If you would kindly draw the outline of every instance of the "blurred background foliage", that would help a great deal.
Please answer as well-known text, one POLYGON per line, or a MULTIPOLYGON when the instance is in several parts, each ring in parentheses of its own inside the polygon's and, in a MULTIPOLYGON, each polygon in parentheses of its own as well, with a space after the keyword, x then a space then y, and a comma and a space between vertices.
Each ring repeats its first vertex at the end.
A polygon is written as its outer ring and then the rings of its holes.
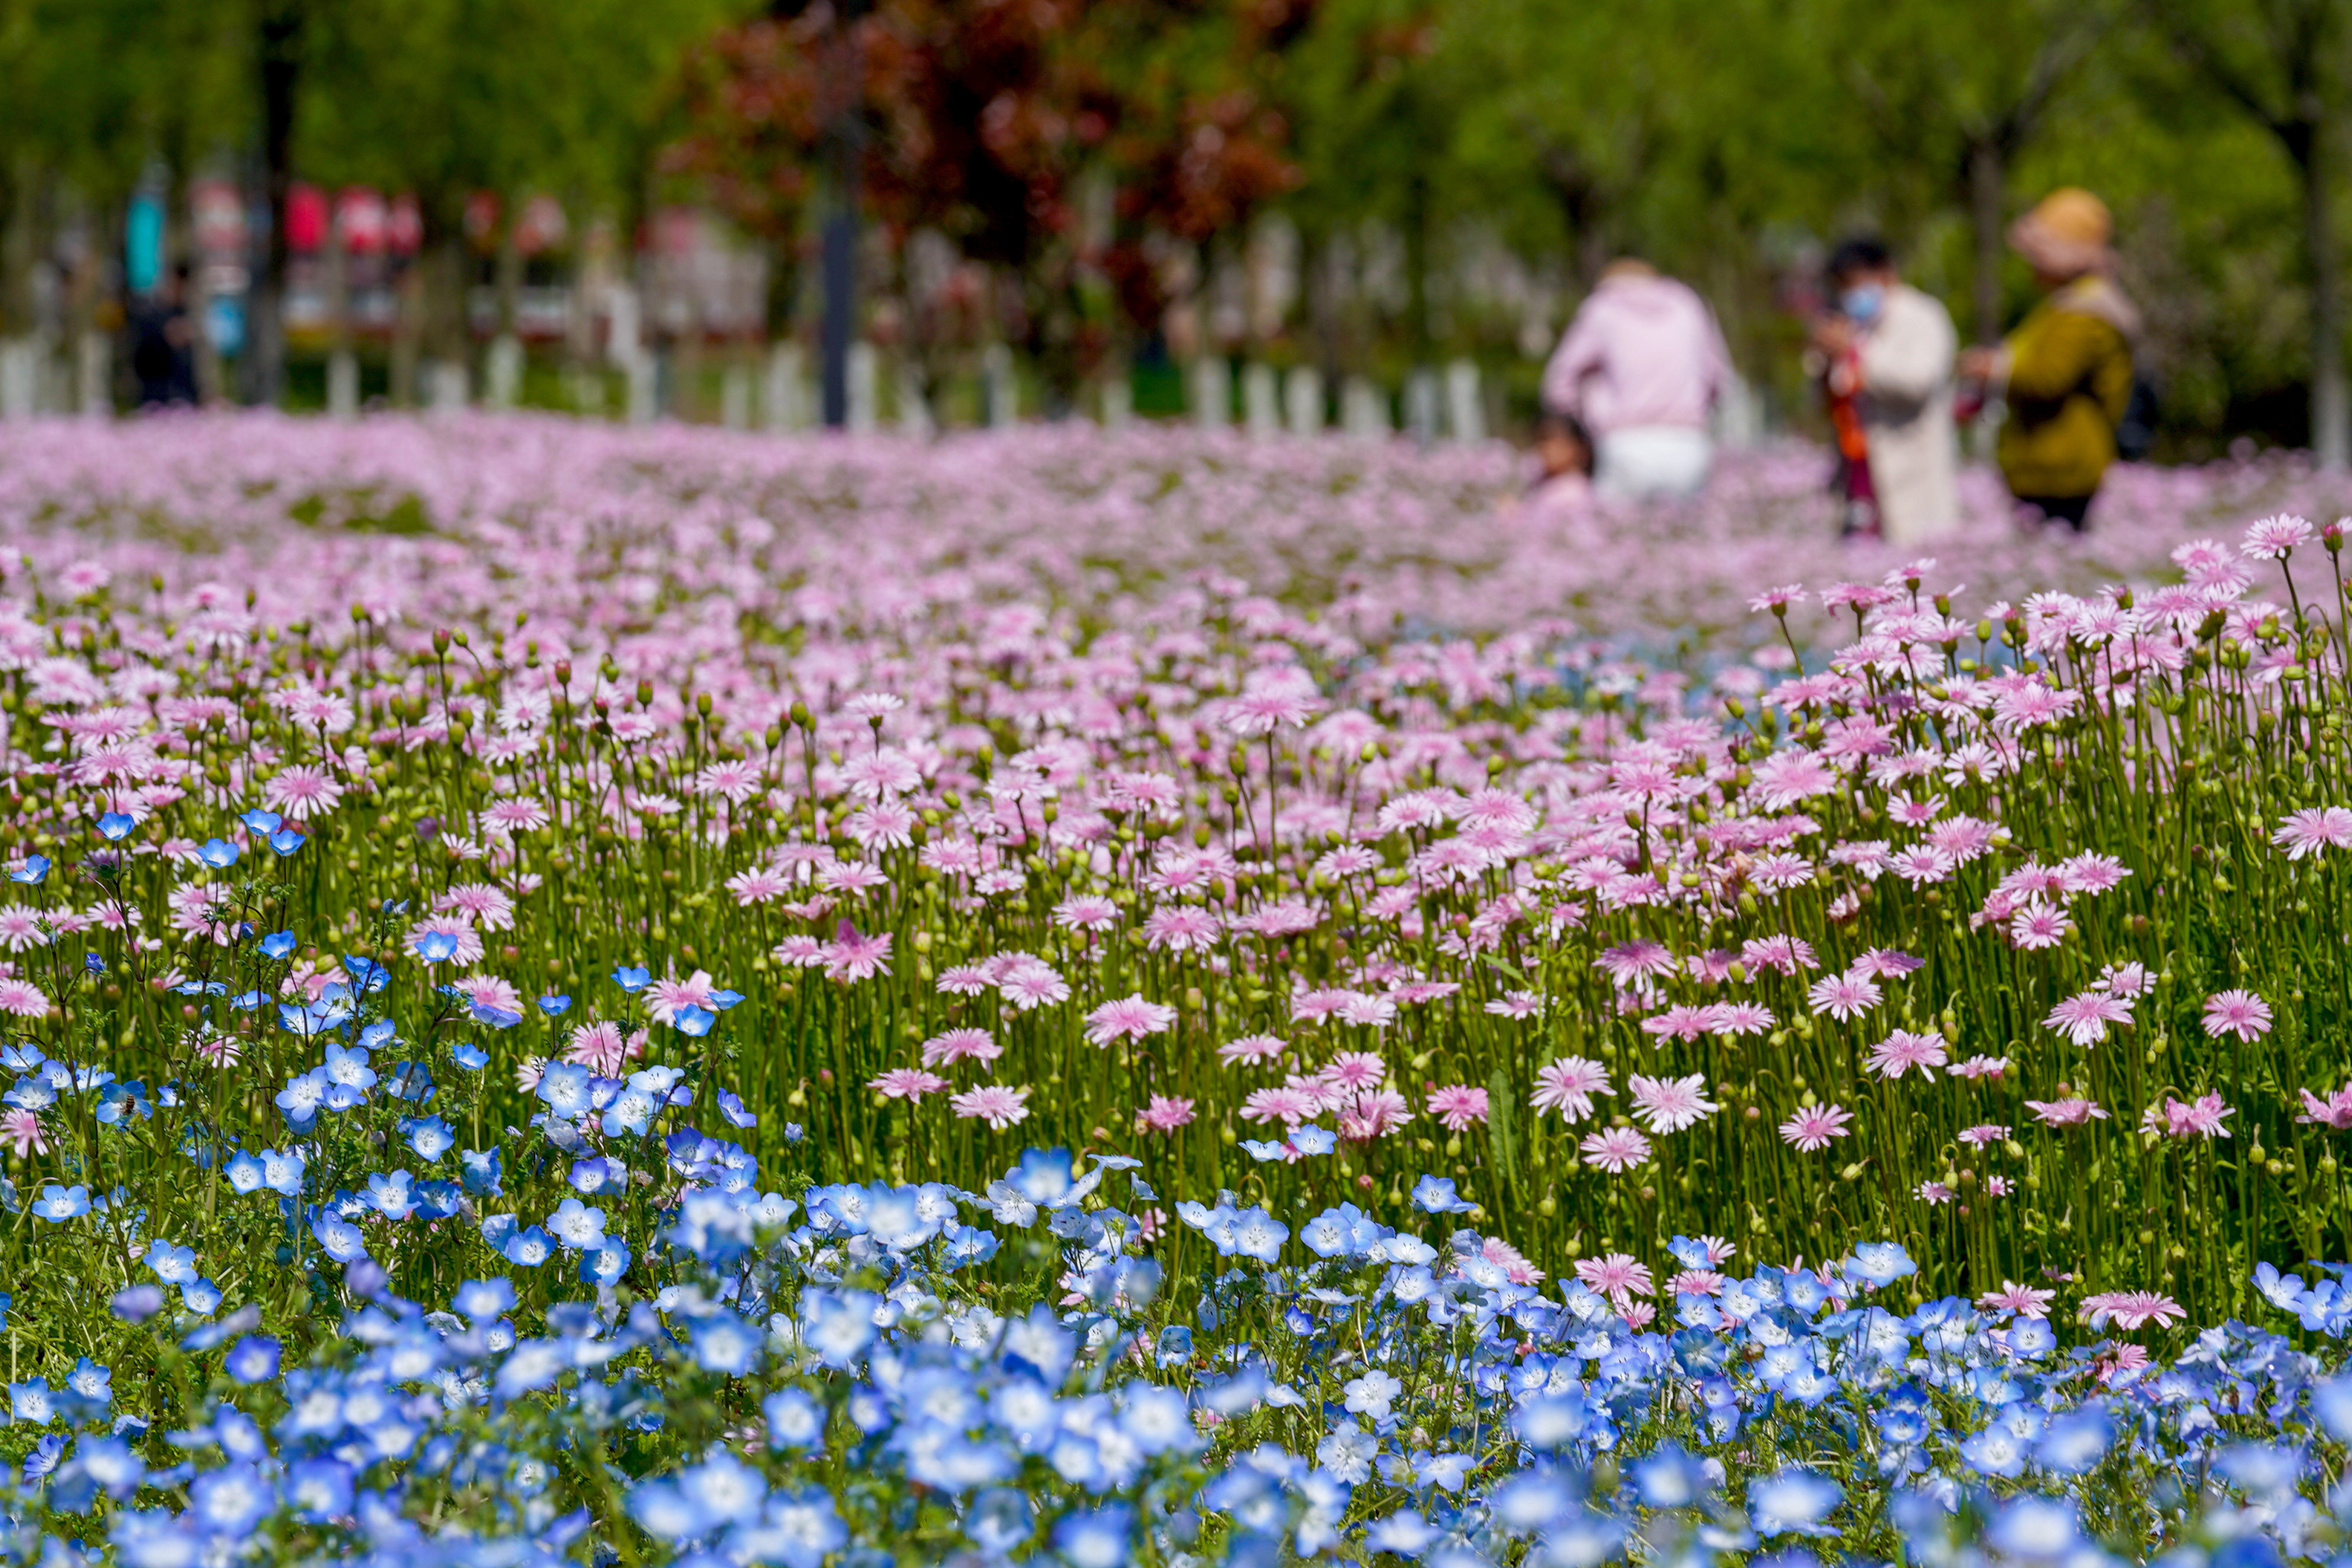
MULTIPOLYGON (((2127 284, 2145 304, 2171 456, 2203 456, 2241 436, 2301 445, 2342 408, 2345 144, 2352 0, 864 0, 755 8, 726 0, 0 0, 0 335, 25 332, 45 309, 104 312, 100 285, 63 306, 36 296, 61 238, 119 255, 121 212, 137 189, 225 174, 280 217, 293 181, 414 194, 422 224, 415 329, 425 347, 462 335, 467 270, 499 243, 466 227, 469 197, 557 196, 582 249, 596 216, 633 256, 658 210, 682 203, 717 213, 766 259, 768 334, 809 330, 819 212, 848 183, 865 217, 867 329, 920 376, 943 377, 992 343, 1014 350, 1050 411, 1112 372, 1219 353, 1398 381, 1410 367, 1471 356, 1525 408, 1540 353, 1606 259, 1633 251, 1693 281, 1717 304, 1743 369, 1784 419, 1804 419, 1796 316, 1820 252, 1848 231, 1881 231, 1970 336, 1990 337, 2028 303, 2030 279, 2000 242, 2007 222, 2054 184, 2086 184, 2116 209, 2127 284), (1291 286, 1262 288, 1269 249, 1291 286)), ((281 242, 257 261, 263 302, 285 264, 281 242)))

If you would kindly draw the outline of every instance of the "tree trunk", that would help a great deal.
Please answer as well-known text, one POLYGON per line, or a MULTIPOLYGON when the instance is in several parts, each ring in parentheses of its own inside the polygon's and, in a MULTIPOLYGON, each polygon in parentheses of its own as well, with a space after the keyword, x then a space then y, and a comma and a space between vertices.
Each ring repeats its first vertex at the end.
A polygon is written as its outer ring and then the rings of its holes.
POLYGON ((251 297, 250 342, 253 367, 250 386, 255 403, 276 405, 283 392, 285 366, 283 305, 288 259, 286 216, 291 182, 291 136, 305 15, 303 0, 273 0, 262 9, 259 26, 259 58, 262 106, 262 153, 268 225, 261 271, 251 297))
POLYGON ((2306 259, 2310 270, 2312 353, 2310 402, 2311 442, 2321 468, 2340 470, 2352 459, 2352 399, 2347 394, 2341 288, 2323 131, 2310 126, 2295 160, 2302 188, 2306 259))
POLYGON ((1968 168, 1974 247, 1973 301, 1976 342, 1987 345, 1998 343, 2002 334, 2002 307, 2001 270, 2005 250, 2004 219, 2006 173, 2004 152, 1991 137, 1983 135, 1970 142, 1968 168))

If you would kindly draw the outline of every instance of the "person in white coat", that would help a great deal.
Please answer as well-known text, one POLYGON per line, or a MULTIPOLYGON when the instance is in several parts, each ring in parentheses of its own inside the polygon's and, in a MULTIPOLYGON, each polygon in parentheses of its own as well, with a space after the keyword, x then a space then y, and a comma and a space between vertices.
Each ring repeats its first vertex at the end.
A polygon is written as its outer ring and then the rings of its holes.
POLYGON ((1958 521, 1957 437, 1953 412, 1957 335, 1949 313, 1939 300, 1902 282, 1888 247, 1871 238, 1844 241, 1831 256, 1827 279, 1835 311, 1815 326, 1816 343, 1829 357, 1827 377, 1833 408, 1849 406, 1853 418, 1840 432, 1842 448, 1858 432, 1866 465, 1866 484, 1853 488, 1866 494, 1883 538, 1900 548, 1922 544, 1951 532, 1958 521))

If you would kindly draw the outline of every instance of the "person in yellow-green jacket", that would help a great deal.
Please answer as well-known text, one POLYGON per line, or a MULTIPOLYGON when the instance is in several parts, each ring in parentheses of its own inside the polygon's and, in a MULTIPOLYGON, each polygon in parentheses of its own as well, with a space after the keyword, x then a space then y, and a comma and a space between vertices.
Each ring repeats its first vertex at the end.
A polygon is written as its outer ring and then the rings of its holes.
POLYGON ((1998 434, 1996 458, 2021 511, 2082 530, 2106 468, 2116 459, 2116 430, 2130 405, 2134 380, 2133 350, 2139 328, 2139 313, 2113 280, 2112 217, 2102 201, 2086 191, 2069 187, 2053 192, 2011 226, 2009 242, 2030 264, 2044 297, 1998 349, 1975 349, 1962 356, 1960 370, 2006 399, 2007 416, 1998 434))

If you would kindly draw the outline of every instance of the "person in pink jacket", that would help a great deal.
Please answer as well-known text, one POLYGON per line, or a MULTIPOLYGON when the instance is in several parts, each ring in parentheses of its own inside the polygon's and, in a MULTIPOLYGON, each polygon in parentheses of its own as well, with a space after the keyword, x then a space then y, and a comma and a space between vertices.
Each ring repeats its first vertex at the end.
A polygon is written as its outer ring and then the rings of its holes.
POLYGON ((1711 310, 1693 289, 1636 259, 1613 261, 1579 310, 1545 371, 1541 393, 1547 407, 1577 416, 1593 434, 1597 447, 1596 489, 1603 497, 1638 499, 1690 496, 1704 487, 1714 454, 1707 424, 1710 409, 1732 377, 1727 351, 1711 310))

